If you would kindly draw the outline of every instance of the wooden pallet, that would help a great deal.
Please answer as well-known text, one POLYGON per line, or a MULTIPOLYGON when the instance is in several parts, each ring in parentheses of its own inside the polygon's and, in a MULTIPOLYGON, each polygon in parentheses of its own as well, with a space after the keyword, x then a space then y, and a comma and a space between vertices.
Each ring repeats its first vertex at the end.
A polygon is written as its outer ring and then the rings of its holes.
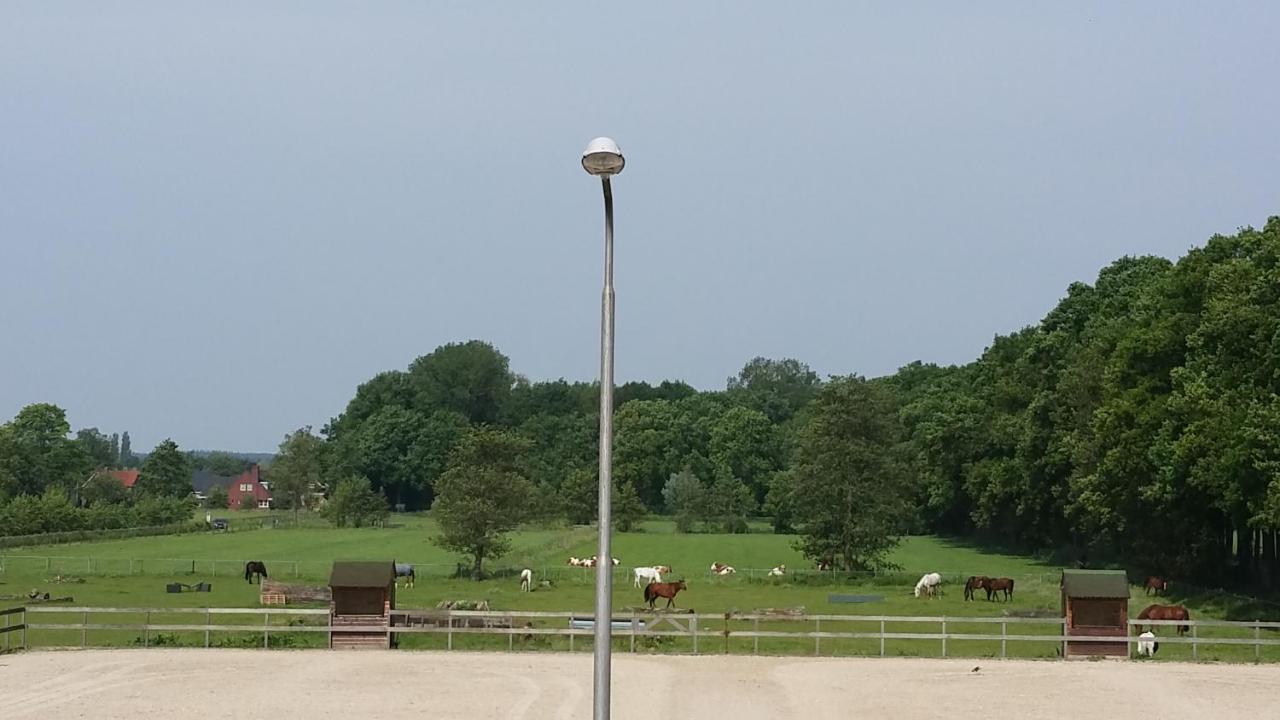
POLYGON ((260 603, 264 605, 283 605, 287 604, 288 600, 287 596, 283 593, 260 593, 260 603))

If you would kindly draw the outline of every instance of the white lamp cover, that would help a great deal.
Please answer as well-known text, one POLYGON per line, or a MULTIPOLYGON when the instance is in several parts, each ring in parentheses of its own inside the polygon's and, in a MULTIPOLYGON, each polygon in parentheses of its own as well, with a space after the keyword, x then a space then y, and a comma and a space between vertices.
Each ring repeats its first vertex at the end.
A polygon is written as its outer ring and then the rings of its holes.
POLYGON ((620 149, 613 139, 606 137, 599 137, 594 139, 589 143, 582 156, 582 165, 587 172, 593 175, 611 175, 620 173, 625 165, 625 161, 620 149))

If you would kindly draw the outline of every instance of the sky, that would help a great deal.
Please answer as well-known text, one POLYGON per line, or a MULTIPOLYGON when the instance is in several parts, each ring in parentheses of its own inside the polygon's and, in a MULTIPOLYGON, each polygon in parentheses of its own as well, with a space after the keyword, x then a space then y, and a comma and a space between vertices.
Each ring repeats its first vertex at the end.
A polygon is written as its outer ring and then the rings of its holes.
POLYGON ((581 170, 581 149, 598 134, 616 137, 628 161, 616 180, 617 381, 682 379, 701 389, 719 389, 752 356, 797 357, 824 375, 884 375, 913 360, 948 364, 972 361, 998 335, 1035 323, 1077 282, 1125 254, 1177 257, 1209 238, 1280 215, 1280 5, 1273 3, 900 3, 650 2, 612 9, 598 3, 328 2, 106 3, 10 0, 0 5, 0 422, 32 402, 52 402, 66 409, 72 426, 130 432, 135 451, 171 437, 185 448, 269 451, 298 426, 320 426, 341 412, 359 383, 449 342, 487 339, 531 380, 593 380, 598 373, 603 214, 599 182, 581 170))

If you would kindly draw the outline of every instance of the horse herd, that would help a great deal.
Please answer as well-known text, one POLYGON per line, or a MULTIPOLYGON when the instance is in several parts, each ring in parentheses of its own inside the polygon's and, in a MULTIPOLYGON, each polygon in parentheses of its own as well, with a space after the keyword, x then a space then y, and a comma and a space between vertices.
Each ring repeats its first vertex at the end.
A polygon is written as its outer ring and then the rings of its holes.
MULTIPOLYGON (((671 567, 664 565, 633 567, 633 587, 643 587, 643 598, 650 608, 656 608, 657 599, 667 599, 667 608, 674 608, 674 599, 679 592, 687 589, 686 581, 663 582, 662 575, 671 573, 671 567)), ((1013 599, 1015 580, 1005 577, 971 576, 964 583, 964 601, 977 599, 977 591, 985 590, 988 602, 999 598, 1006 602, 1013 599)), ((1137 620, 1178 621, 1190 621, 1190 613, 1184 606, 1152 604, 1138 613, 1137 620)), ((914 597, 936 597, 942 594, 942 576, 938 572, 925 573, 914 586, 914 597)), ((255 560, 245 563, 244 579, 249 583, 269 577, 265 562, 255 560)), ((1145 594, 1159 596, 1168 590, 1170 583, 1159 576, 1148 576, 1144 584, 1145 594)), ((416 576, 413 564, 393 563, 396 583, 404 577, 407 587, 414 587, 416 576)), ((1140 635, 1139 654, 1152 655, 1159 647, 1149 625, 1148 630, 1140 635)), ((520 572, 520 590, 526 593, 532 589, 533 570, 526 568, 520 572)), ((710 573, 721 576, 735 574, 736 568, 716 561, 710 567, 710 573)), ((569 557, 568 565, 578 567, 596 567, 597 557, 586 558, 569 557)), ((769 577, 777 577, 786 574, 786 566, 781 564, 769 570, 769 577)), ((1177 625, 1177 634, 1182 635, 1190 629, 1188 625, 1177 625)), ((611 558, 613 566, 620 564, 616 558, 611 558)))

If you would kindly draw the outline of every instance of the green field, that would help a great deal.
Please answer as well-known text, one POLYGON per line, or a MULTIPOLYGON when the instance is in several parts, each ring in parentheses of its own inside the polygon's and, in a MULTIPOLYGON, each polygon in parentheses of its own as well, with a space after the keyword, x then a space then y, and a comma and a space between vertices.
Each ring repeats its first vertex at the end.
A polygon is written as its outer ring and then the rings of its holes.
MULTIPOLYGON (((592 611, 594 570, 566 567, 567 556, 592 556, 596 538, 591 528, 526 530, 515 534, 513 552, 492 564, 496 578, 478 582, 453 577, 460 558, 433 545, 434 523, 424 516, 396 516, 386 528, 335 529, 304 523, 302 528, 272 528, 266 514, 230 514, 234 528, 266 526, 262 529, 14 548, 0 554, 0 596, 20 596, 33 589, 73 598, 76 606, 130 608, 258 607, 258 587, 242 580, 243 564, 248 559, 265 560, 274 580, 323 585, 333 559, 385 559, 416 563, 419 575, 416 587, 398 590, 398 608, 427 608, 442 600, 486 600, 494 610, 592 611), (524 566, 551 585, 523 594, 513 573, 524 566), (167 582, 212 582, 213 593, 166 593, 167 582)), ((675 534, 670 523, 652 520, 635 532, 615 535, 614 554, 621 562, 615 572, 614 605, 620 613, 641 605, 641 591, 632 586, 631 566, 666 564, 690 586, 677 600, 678 607, 703 613, 748 612, 763 608, 803 608, 809 614, 947 616, 949 633, 1000 634, 999 625, 964 623, 963 617, 999 617, 1010 611, 1057 613, 1059 569, 1021 556, 996 554, 935 537, 906 537, 891 557, 904 572, 853 578, 812 572, 787 537, 761 532, 743 535, 675 534), (963 578, 971 573, 1014 577, 1018 585, 1013 602, 963 601, 963 578), (938 599, 915 599, 910 592, 921 572, 940 571, 946 579, 946 593, 938 599), (833 593, 883 596, 881 602, 834 604, 827 599, 833 593), (732 577, 715 577, 708 572, 711 562, 729 563, 740 571, 732 577), (785 578, 765 578, 768 569, 784 562, 791 573, 785 578)), ((140 641, 136 633, 103 630, 90 632, 33 631, 32 645, 125 644, 140 641)), ((1222 595, 1182 596, 1173 593, 1169 600, 1187 603, 1195 619, 1241 618, 1242 601, 1222 595)), ((878 640, 824 640, 820 654, 878 654, 878 640)), ((1249 646, 1201 646, 1200 660, 1253 660, 1254 650, 1249 646)), ((813 653, 812 640, 767 639, 758 646, 762 653, 813 653)), ((936 655, 941 650, 937 641, 896 640, 888 650, 891 654, 936 655)), ((987 656, 999 653, 999 642, 951 641, 949 654, 987 656)), ((1010 656, 1054 657, 1057 644, 1020 642, 1008 644, 1010 656)), ((879 622, 827 622, 823 631, 876 631, 879 622)), ((506 638, 470 637, 459 639, 455 647, 506 646, 506 638)), ((1009 634, 1056 634, 1055 625, 1009 625, 1009 634)), ((1200 628, 1200 637, 1252 637, 1252 630, 1200 628)), ((938 624, 889 623, 889 632, 937 632, 938 624)), ((646 643, 645 650, 689 651, 686 639, 646 643)), ((438 647, 445 641, 439 636, 404 637, 404 647, 438 647)), ((1190 659, 1190 646, 1165 644, 1160 659, 1190 659)), ((769 630, 813 630, 813 623, 769 622, 769 630)), ((537 638, 531 646, 568 649, 565 639, 537 638)), ((202 616, 151 617, 151 622, 201 622, 202 616)), ((749 640, 733 639, 727 650, 749 652, 757 649, 749 640)), ((1135 614, 1148 600, 1134 587, 1130 612, 1135 614)), ((202 638, 189 634, 160 641, 200 645, 202 638)), ((1280 660, 1280 648, 1263 648, 1262 660, 1280 660)), ((224 644, 261 642, 258 638, 227 637, 224 644)), ((278 641, 286 646, 311 644, 300 636, 278 641)), ((23 605, 21 598, 0 599, 0 606, 23 605)), ((245 623, 249 618, 221 617, 216 622, 245 623)), ((72 622, 80 619, 59 618, 45 622, 72 622)), ((580 638, 574 649, 590 647, 580 638)))

